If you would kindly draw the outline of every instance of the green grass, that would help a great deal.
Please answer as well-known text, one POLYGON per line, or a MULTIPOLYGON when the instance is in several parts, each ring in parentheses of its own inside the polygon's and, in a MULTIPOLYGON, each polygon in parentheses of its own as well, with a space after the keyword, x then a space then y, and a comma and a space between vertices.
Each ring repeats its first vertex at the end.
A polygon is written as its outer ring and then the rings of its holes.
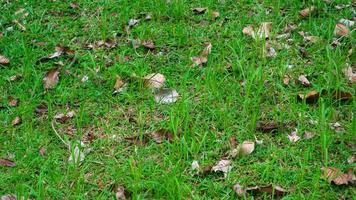
MULTIPOLYGON (((0 167, 0 195, 12 193, 17 195, 39 199, 114 199, 113 187, 122 185, 132 193, 133 199, 237 199, 232 187, 236 183, 246 186, 274 184, 293 191, 285 195, 284 199, 336 199, 342 196, 356 199, 355 187, 349 186, 335 186, 322 179, 320 167, 333 166, 341 169, 356 168, 355 164, 347 164, 347 158, 355 152, 356 124, 355 116, 356 101, 341 102, 323 95, 317 103, 309 104, 297 100, 298 93, 314 90, 331 91, 338 89, 355 93, 355 85, 351 85, 342 72, 347 63, 355 63, 354 57, 348 57, 348 50, 355 45, 354 33, 342 39, 343 45, 333 49, 328 45, 332 42, 334 26, 339 19, 353 17, 351 9, 336 10, 334 6, 348 1, 336 1, 329 5, 322 1, 308 2, 296 1, 208 0, 202 1, 171 0, 170 4, 163 0, 149 0, 131 1, 125 0, 77 1, 79 8, 73 10, 66 1, 43 1, 28 0, 0 2, 0 30, 4 35, 0 40, 0 53, 11 60, 11 66, 0 66, 0 103, 5 107, 0 110, 0 158, 11 158, 18 166, 11 168, 0 167), (191 162, 197 159, 201 167, 214 164, 229 150, 229 139, 233 135, 241 143, 245 140, 263 139, 263 145, 257 145, 255 151, 249 156, 232 160, 232 170, 225 179, 214 175, 199 177, 190 175, 191 162), (291 35, 290 49, 277 50, 277 58, 262 58, 263 41, 256 41, 242 34, 242 29, 249 24, 256 26, 265 21, 273 22, 272 39, 290 22, 299 26, 291 35), (76 112, 76 116, 64 124, 56 123, 56 130, 68 141, 80 140, 89 132, 99 136, 88 145, 93 149, 79 166, 67 163, 69 151, 54 133, 51 124, 56 113, 66 111, 68 107, 76 112), (167 79, 166 87, 175 88, 181 95, 175 104, 162 105, 155 102, 151 90, 145 88, 142 81, 130 78, 135 74, 141 77, 151 73, 163 73, 167 79), (173 143, 156 144, 152 141, 145 145, 133 145, 124 140, 125 137, 152 132, 162 127, 170 130, 177 136, 173 143), (42 84, 43 75, 53 67, 55 61, 63 61, 59 83, 53 90, 45 91, 42 84), (76 63, 64 57, 44 63, 37 63, 37 60, 54 52, 54 47, 59 44, 75 50, 76 63), (213 48, 206 66, 192 68, 190 57, 199 55, 207 41, 213 44, 213 48), (260 120, 294 125, 280 129, 274 135, 256 131, 256 122, 260 120), (111 49, 85 50, 85 44, 108 38, 118 40, 118 47, 111 49), (142 48, 134 50, 128 39, 152 39, 157 46, 156 50, 148 52, 142 48), (152 13, 152 21, 141 20, 128 36, 123 29, 129 20, 147 12, 152 13), (299 136, 306 131, 315 132, 315 138, 291 143, 286 136, 297 127, 299 136), (111 95, 117 74, 129 83, 127 90, 117 95, 111 95), (314 4, 319 11, 304 20, 299 19, 299 10, 314 4), (305 43, 297 31, 305 31, 322 39, 315 44, 305 43), (307 75, 312 84, 309 89, 294 82, 302 72, 307 75), (48 104, 48 114, 40 117, 34 113, 35 108, 42 103, 48 104), (337 133, 329 128, 329 123, 340 122, 344 131, 337 133), (7 101, 9 95, 20 99, 18 107, 9 107, 7 101), (195 7, 208 7, 207 13, 197 16, 190 10, 195 7), (22 7, 30 14, 24 20, 13 14, 22 7), (288 87, 283 85, 283 76, 288 73, 293 79, 288 87), (17 116, 22 117, 22 124, 13 127, 10 122, 17 116), (309 54, 309 58, 303 58, 298 51, 303 45, 309 54), (28 29, 22 32, 13 22, 15 18, 28 29), (220 17, 213 21, 209 13, 215 10, 220 12, 220 17), (8 78, 21 73, 22 79, 12 82, 8 78), (41 157, 38 152, 41 147, 46 147, 46 156, 41 157), (83 84, 81 78, 86 75, 90 78, 83 84), (73 137, 65 134, 76 128, 73 137), (200 23, 205 20, 209 24, 203 27, 200 23), (114 61, 112 65, 106 66, 109 59, 114 61), (317 120, 318 124, 311 124, 310 120, 317 120), (232 65, 231 69, 226 69, 228 62, 232 65), (124 56, 129 56, 131 60, 125 61, 124 56), (244 79, 245 87, 239 84, 244 79), (307 60, 313 62, 307 66, 307 60)), ((268 194, 258 194, 255 198, 272 199, 268 194)), ((253 199, 250 193, 245 199, 253 199)))

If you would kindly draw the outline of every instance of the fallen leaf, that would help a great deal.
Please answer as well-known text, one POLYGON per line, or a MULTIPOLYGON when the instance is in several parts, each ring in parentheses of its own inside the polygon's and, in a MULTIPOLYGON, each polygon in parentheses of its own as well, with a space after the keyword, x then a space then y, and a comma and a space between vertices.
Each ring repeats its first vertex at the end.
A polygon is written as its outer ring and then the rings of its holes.
POLYGON ((339 23, 335 25, 334 34, 334 35, 338 37, 342 37, 348 35, 350 32, 349 28, 343 24, 339 23))
POLYGON ((277 52, 276 51, 273 47, 269 47, 268 49, 267 47, 267 55, 266 56, 270 58, 273 58, 277 56, 277 52))
POLYGON ((136 49, 140 47, 141 45, 142 44, 140 39, 133 39, 132 38, 131 43, 134 49, 136 49))
POLYGON ((58 58, 63 55, 73 55, 74 53, 75 52, 68 47, 66 46, 56 46, 55 48, 55 52, 46 57, 41 58, 36 62, 46 62, 50 60, 58 58))
POLYGON ((60 72, 58 68, 53 68, 51 69, 47 72, 46 73, 43 79, 43 84, 45 89, 52 89, 58 84, 59 80, 59 76, 60 72))
POLYGON ((75 112, 74 111, 70 111, 65 114, 63 113, 58 113, 54 116, 54 120, 55 119, 61 123, 65 123, 68 120, 74 117, 75 116, 75 112))
POLYGON ((117 76, 116 79, 115 83, 114 88, 113 94, 116 94, 122 92, 124 88, 125 84, 123 80, 122 80, 120 76, 117 76))
POLYGON ((79 4, 75 2, 71 2, 73 3, 70 3, 70 8, 75 9, 79 8, 79 4))
POLYGON ((133 27, 137 25, 138 24, 140 20, 136 19, 129 19, 128 23, 129 27, 133 27))
POLYGON ((220 13, 216 11, 213 11, 212 14, 212 16, 214 20, 218 18, 219 16, 220 18, 220 13))
POLYGON ((298 141, 299 139, 300 141, 300 138, 297 134, 297 130, 296 130, 292 132, 290 132, 292 133, 288 135, 288 139, 292 142, 294 143, 298 141))
POLYGON ((165 129, 160 129, 156 131, 154 131, 151 135, 152 139, 158 144, 160 144, 166 140, 169 142, 172 142, 174 138, 173 133, 165 129))
POLYGON ((270 30, 272 27, 272 23, 270 22, 262 22, 260 25, 260 26, 257 32, 257 36, 262 39, 263 38, 267 39, 268 37, 269 39, 270 34, 270 30))
POLYGON ((277 132, 279 128, 278 124, 277 124, 273 122, 266 123, 264 122, 258 121, 256 125, 256 129, 261 132, 266 133, 272 133, 277 132))
POLYGON ((214 172, 221 172, 225 175, 223 176, 226 177, 228 172, 230 171, 232 167, 230 166, 231 162, 230 160, 226 160, 222 159, 224 160, 220 160, 216 165, 211 168, 211 171, 214 172))
POLYGON ((155 93, 155 101, 158 103, 164 104, 168 104, 173 103, 177 101, 179 96, 178 92, 174 89, 161 89, 155 93))
POLYGON ((309 81, 306 77, 305 75, 300 75, 298 79, 303 86, 309 87, 310 86, 310 82, 309 81))
POLYGON ((193 8, 192 11, 197 14, 204 14, 206 12, 207 8, 205 7, 196 7, 198 8, 193 8))
POLYGON ((231 148, 236 148, 237 146, 237 140, 235 136, 233 136, 229 138, 230 149, 231 148))
POLYGON ((254 40, 256 36, 252 25, 248 25, 248 26, 243 28, 243 31, 242 29, 243 34, 250 36, 251 36, 254 40))
POLYGON ((10 60, 6 57, 2 55, 0 55, 0 65, 9 65, 10 64, 10 60))
POLYGON ((141 135, 143 136, 139 135, 137 135, 129 137, 125 137, 124 139, 128 142, 132 144, 139 145, 144 145, 148 143, 149 142, 149 138, 150 136, 146 134, 141 135))
POLYGON ((18 74, 12 76, 8 79, 11 81, 16 81, 21 79, 22 77, 22 75, 18 74))
POLYGON ((324 167, 322 168, 323 174, 323 178, 325 178, 328 182, 333 183, 337 185, 347 185, 350 180, 350 178, 352 179, 353 177, 350 177, 350 175, 342 172, 340 169, 333 167, 324 167))
POLYGON ((12 124, 13 126, 17 126, 17 125, 21 124, 22 121, 20 117, 18 116, 16 117, 12 120, 12 124))
POLYGON ((291 78, 289 77, 291 76, 285 75, 283 79, 283 84, 287 86, 287 84, 288 86, 291 78))
POLYGON ((241 197, 242 196, 246 193, 246 190, 238 183, 237 183, 233 186, 233 190, 237 193, 236 194, 241 197))
POLYGON ((353 73, 353 71, 352 67, 348 67, 344 69, 344 73, 346 77, 351 83, 355 83, 356 81, 356 73, 353 73))
POLYGON ((17 20, 13 20, 12 22, 18 26, 18 28, 19 28, 21 29, 19 30, 26 31, 26 27, 17 20))
POLYGON ((206 45, 204 49, 201 54, 201 56, 206 57, 211 53, 212 45, 213 44, 210 43, 206 44, 206 45))
POLYGON ((305 139, 309 139, 313 138, 315 134, 311 132, 307 131, 305 131, 303 137, 305 139))
POLYGON ((351 28, 354 26, 355 22, 356 21, 352 21, 347 19, 341 19, 340 18, 339 23, 343 24, 348 27, 351 28))
POLYGON ((248 192, 254 192, 267 193, 276 195, 277 198, 275 199, 281 199, 279 198, 289 191, 279 186, 268 185, 266 186, 259 186, 249 187, 245 189, 247 193, 248 192))
POLYGON ((19 103, 18 99, 14 98, 16 97, 10 96, 8 98, 8 102, 9 106, 14 107, 18 106, 18 101, 19 103))
POLYGON ((48 108, 46 104, 41 104, 35 108, 35 113, 39 115, 42 115, 48 112, 48 108))
POLYGON ((165 76, 159 73, 154 73, 147 75, 142 79, 144 79, 144 83, 146 87, 150 88, 157 89, 161 88, 164 84, 166 79, 165 80, 165 76))
POLYGON ((116 200, 124 200, 129 198, 129 196, 127 196, 127 192, 125 190, 124 186, 121 185, 117 187, 115 193, 116 200))
POLYGON ((344 129, 343 129, 341 124, 338 122, 334 122, 336 123, 331 123, 329 124, 330 128, 330 129, 335 130, 335 132, 339 133, 344 131, 344 129))
POLYGON ((299 99, 303 101, 304 101, 305 99, 306 103, 313 103, 317 102, 317 101, 319 97, 319 93, 317 91, 313 90, 314 91, 309 92, 306 94, 298 94, 298 99, 299 99))
POLYGON ((200 167, 198 163, 198 161, 194 160, 191 165, 191 170, 194 171, 199 171, 200 167))
POLYGON ((311 7, 306 8, 300 11, 299 13, 301 18, 305 18, 315 11, 316 9, 316 7, 315 6, 311 6, 311 7))
POLYGON ((238 155, 247 155, 251 154, 254 150, 255 146, 255 143, 251 141, 245 141, 237 147, 238 153, 238 155))
POLYGON ((43 157, 44 157, 46 153, 46 149, 43 147, 42 146, 39 150, 39 154, 43 157))
POLYGON ((192 57, 191 59, 193 63, 192 66, 192 67, 201 66, 202 66, 208 62, 206 61, 208 61, 206 57, 192 57))
POLYGON ((16 163, 8 159, 4 159, 0 158, 0 166, 11 167, 15 167, 16 165, 16 163))
POLYGON ((356 160, 356 154, 349 156, 347 160, 348 164, 353 164, 356 160))
POLYGON ((336 91, 333 91, 332 95, 333 99, 338 100, 352 100, 353 98, 353 94, 350 92, 343 91, 339 90, 334 90, 336 91))
POLYGON ((148 49, 152 50, 156 48, 156 47, 153 41, 151 40, 144 40, 142 43, 143 46, 148 49))
POLYGON ((16 195, 12 194, 7 194, 2 196, 1 195, 1 200, 17 200, 17 199, 16 195))

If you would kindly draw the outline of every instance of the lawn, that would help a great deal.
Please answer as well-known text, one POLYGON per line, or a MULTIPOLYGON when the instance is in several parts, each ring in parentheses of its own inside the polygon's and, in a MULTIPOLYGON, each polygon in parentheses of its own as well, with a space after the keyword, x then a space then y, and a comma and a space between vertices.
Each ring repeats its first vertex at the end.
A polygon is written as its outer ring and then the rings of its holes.
POLYGON ((34 0, 18 1, 1 0, 0 5, 0 195, 4 199, 16 196, 28 199, 272 199, 356 199, 355 161, 356 157, 355 40, 354 24, 355 5, 346 0, 335 1, 219 0, 116 0, 38 1, 34 0))

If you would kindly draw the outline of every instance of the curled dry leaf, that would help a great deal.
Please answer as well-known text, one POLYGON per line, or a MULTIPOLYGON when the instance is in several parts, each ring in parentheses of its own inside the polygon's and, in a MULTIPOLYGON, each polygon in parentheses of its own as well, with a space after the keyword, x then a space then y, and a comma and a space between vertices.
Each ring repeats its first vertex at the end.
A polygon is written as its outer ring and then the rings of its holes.
POLYGON ((306 103, 314 103, 318 101, 319 96, 319 92, 318 92, 314 90, 306 94, 298 94, 298 99, 304 101, 305 99, 306 103))
POLYGON ((164 104, 168 104, 173 103, 177 101, 179 96, 178 92, 174 89, 161 89, 155 93, 155 101, 158 103, 164 104))
POLYGON ((11 167, 15 167, 16 165, 16 163, 8 159, 4 159, 0 158, 0 166, 11 167))
POLYGON ((43 84, 45 89, 52 89, 58 84, 59 80, 59 76, 60 72, 58 68, 54 68, 52 69, 51 69, 47 72, 46 73, 43 79, 43 84))
POLYGON ((48 108, 46 104, 41 104, 35 108, 35 113, 39 115, 42 115, 48 112, 48 108))
POLYGON ((287 86, 287 84, 288 86, 291 78, 289 77, 291 76, 285 75, 283 79, 283 84, 287 86))
POLYGON ((246 192, 246 190, 238 183, 236 183, 233 187, 233 189, 238 196, 243 196, 246 192))
POLYGON ((2 55, 0 55, 0 65, 9 65, 10 64, 10 60, 6 57, 2 55))
POLYGON ((323 178, 327 180, 328 182, 333 183, 337 185, 347 185, 349 182, 352 183, 354 182, 354 174, 352 170, 348 171, 348 173, 343 173, 340 169, 333 167, 324 167, 321 169, 323 172, 323 178))
POLYGON ((15 126, 20 125, 22 121, 20 117, 18 116, 16 117, 12 120, 12 125, 15 126))
POLYGON ((197 14, 204 14, 207 10, 207 8, 205 7, 196 7, 198 8, 193 8, 192 11, 197 14))
POLYGON ((266 185, 268 186, 259 186, 249 187, 245 189, 247 193, 248 192, 257 192, 273 194, 277 196, 277 200, 281 196, 288 192, 289 191, 277 185, 276 186, 270 185, 266 185))
POLYGON ((1 196, 0 200, 1 199, 2 200, 17 200, 17 199, 16 195, 12 194, 8 194, 1 196))
POLYGON ((243 31, 243 34, 250 36, 255 39, 256 35, 255 37, 255 33, 252 25, 248 25, 248 26, 243 28, 242 33, 243 31))
POLYGON ((55 118, 58 122, 62 123, 64 123, 68 120, 74 117, 75 116, 75 112, 74 111, 70 111, 65 114, 63 113, 58 113, 54 116, 54 120, 55 118))
POLYGON ((153 88, 153 89, 157 88, 156 89, 160 88, 164 85, 166 78, 165 80, 165 76, 159 73, 154 73, 147 75, 142 79, 144 79, 144 83, 146 87, 153 88))
POLYGON ((214 20, 218 18, 219 16, 220 18, 220 13, 216 11, 213 11, 212 14, 212 16, 214 20))
POLYGON ((348 67, 344 69, 344 73, 346 77, 351 83, 355 83, 356 81, 356 73, 353 73, 353 71, 352 67, 348 67))
POLYGON ((334 90, 336 91, 333 91, 332 95, 333 99, 338 100, 344 100, 342 101, 351 100, 353 99, 353 93, 339 90, 334 90))
POLYGON ((347 160, 348 164, 353 164, 356 160, 356 154, 349 156, 347 160))
POLYGON ((339 23, 335 25, 334 34, 334 35, 338 37, 342 37, 348 35, 350 32, 349 28, 343 24, 339 23))
POLYGON ((300 75, 298 79, 302 85, 307 87, 310 86, 310 82, 309 81, 305 75, 300 75))
POLYGON ((115 194, 116 200, 125 200, 131 198, 128 196, 130 196, 125 189, 124 186, 120 185, 116 188, 115 194))
POLYGON ((174 138, 173 133, 171 131, 164 129, 160 129, 156 131, 154 131, 151 135, 152 139, 158 144, 160 144, 165 140, 169 141, 167 142, 172 142, 174 138))
POLYGON ((238 155, 247 155, 251 154, 254 150, 255 146, 255 143, 252 141, 245 141, 237 147, 238 151, 238 155))
POLYGON ((39 154, 43 157, 44 157, 46 153, 46 149, 43 147, 42 146, 39 150, 39 154))
POLYGON ((222 159, 224 160, 220 160, 216 165, 211 168, 211 171, 214 172, 221 172, 225 175, 223 176, 226 177, 228 172, 230 171, 232 167, 230 166, 231 162, 230 160, 226 160, 222 159))
POLYGON ((148 49, 152 50, 156 48, 156 47, 153 41, 151 40, 144 40, 142 43, 143 46, 148 49))
POLYGON ((288 139, 292 142, 294 143, 298 141, 299 139, 300 141, 300 138, 297 134, 297 130, 294 131, 290 134, 288 135, 288 139))
POLYGON ((41 58, 36 62, 46 62, 50 60, 58 58, 63 55, 73 55, 74 53, 75 52, 68 47, 66 46, 56 46, 55 48, 55 52, 46 57, 41 58))
POLYGON ((192 57, 191 59, 193 63, 192 66, 192 67, 201 66, 202 66, 208 62, 206 61, 208 61, 206 57, 192 57))
POLYGON ((300 11, 299 14, 301 18, 305 18, 315 11, 316 9, 316 7, 315 6, 311 6, 311 7, 306 8, 300 11))
POLYGON ((12 96, 9 96, 8 98, 8 102, 9 106, 14 107, 18 106, 18 104, 19 100, 12 96))
POLYGON ((113 94, 116 94, 122 92, 124 88, 125 84, 123 80, 122 80, 120 76, 117 76, 116 79, 115 83, 114 88, 113 94))

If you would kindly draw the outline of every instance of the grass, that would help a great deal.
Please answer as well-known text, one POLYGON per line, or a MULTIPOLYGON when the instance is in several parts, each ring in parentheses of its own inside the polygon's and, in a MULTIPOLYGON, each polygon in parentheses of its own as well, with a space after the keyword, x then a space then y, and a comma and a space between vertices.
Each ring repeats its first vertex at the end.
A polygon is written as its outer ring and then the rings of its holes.
MULTIPOLYGON (((0 167, 0 195, 12 193, 17 195, 39 199, 114 199, 113 187, 122 185, 131 192, 134 199, 237 199, 232 187, 236 183, 246 186, 274 184, 293 191, 285 195, 284 199, 319 199, 356 198, 355 188, 351 186, 335 186, 322 179, 320 167, 331 166, 345 170, 356 166, 347 162, 347 158, 354 153, 356 126, 355 115, 356 101, 341 102, 324 95, 313 105, 296 99, 299 92, 344 90, 355 94, 355 85, 349 84, 342 71, 348 63, 354 63, 353 56, 348 57, 348 50, 355 45, 354 33, 340 41, 344 44, 333 50, 330 46, 335 25, 339 19, 353 17, 351 9, 336 10, 334 6, 348 1, 336 1, 330 4, 320 1, 310 2, 292 1, 212 0, 200 1, 172 0, 170 4, 163 0, 120 1, 108 0, 95 1, 77 0, 79 8, 71 9, 68 1, 3 1, 0 5, 0 30, 4 35, 0 40, 0 53, 11 60, 11 66, 1 66, 0 89, 0 100, 4 108, 0 110, 0 158, 10 158, 18 165, 12 168, 0 167), (263 139, 263 144, 257 145, 255 151, 249 156, 232 160, 232 169, 226 178, 210 175, 202 177, 192 176, 190 170, 192 161, 197 160, 201 167, 214 164, 229 150, 229 140, 234 135, 240 143, 245 140, 263 139), (242 29, 250 23, 256 26, 265 21, 273 22, 272 35, 277 35, 290 22, 299 26, 291 35, 290 49, 277 50, 278 56, 272 59, 262 57, 263 41, 256 41, 242 34, 242 29), (56 123, 56 129, 66 141, 80 141, 85 134, 92 133, 98 137, 89 144, 92 150, 81 164, 68 164, 69 151, 52 130, 51 123, 56 112, 64 112, 69 109, 76 111, 76 116, 64 124, 56 123), (141 77, 151 73, 163 73, 167 79, 166 86, 177 90, 181 95, 175 104, 162 105, 155 102, 151 91, 144 87, 144 82, 131 79, 133 73, 141 77), (169 129, 177 136, 173 143, 134 145, 125 142, 124 137, 152 132, 161 128, 169 129), (63 61, 59 83, 53 90, 45 91, 41 82, 45 72, 52 68, 55 61, 63 61), (75 50, 76 63, 64 57, 44 63, 37 63, 37 60, 54 52, 54 47, 59 44, 75 50), (211 42, 213 46, 207 66, 191 68, 190 57, 199 55, 206 42, 211 42), (293 125, 279 129, 274 135, 256 131, 256 122, 261 120, 293 125), (108 38, 117 39, 118 47, 110 49, 86 50, 84 44, 108 38), (153 39, 157 47, 154 51, 147 51, 141 48, 135 50, 127 42, 127 38, 153 39), (138 17, 140 13, 152 13, 152 21, 142 21, 127 35, 123 30, 129 19, 138 17), (312 139, 291 143, 286 136, 297 127, 299 136, 306 130, 316 134, 312 139), (118 75, 129 83, 127 90, 117 95, 112 95, 115 79, 118 75), (315 44, 305 43, 297 31, 305 31, 322 39, 315 44), (300 10, 314 4, 319 11, 303 20, 298 17, 300 10), (302 72, 307 75, 312 84, 311 88, 305 88, 294 82, 302 72), (42 103, 48 104, 48 115, 35 116, 34 109, 42 103), (208 7, 207 13, 195 16, 190 9, 195 7, 208 7), (337 133, 329 128, 329 123, 340 122, 344 131, 337 133), (18 107, 9 107, 7 102, 8 96, 13 96, 20 101, 18 107), (29 14, 24 20, 14 13, 23 7, 29 14), (303 58, 298 51, 301 45, 309 52, 309 58, 303 58), (282 85, 285 73, 294 78, 288 86, 282 85), (22 117, 22 124, 13 127, 10 122, 17 116, 22 117), (209 14, 215 10, 220 12, 220 17, 214 21, 209 14), (23 32, 13 22, 15 18, 27 28, 23 32), (22 79, 12 82, 8 78, 21 73, 22 79), (47 150, 43 158, 38 152, 42 146, 47 150), (83 76, 89 76, 88 82, 80 82, 83 76), (131 58, 125 62, 125 56, 131 58), (227 69, 228 62, 232 68, 227 69)), ((269 194, 258 194, 255 198, 272 199, 269 194)), ((252 199, 251 193, 245 199, 252 199)))

